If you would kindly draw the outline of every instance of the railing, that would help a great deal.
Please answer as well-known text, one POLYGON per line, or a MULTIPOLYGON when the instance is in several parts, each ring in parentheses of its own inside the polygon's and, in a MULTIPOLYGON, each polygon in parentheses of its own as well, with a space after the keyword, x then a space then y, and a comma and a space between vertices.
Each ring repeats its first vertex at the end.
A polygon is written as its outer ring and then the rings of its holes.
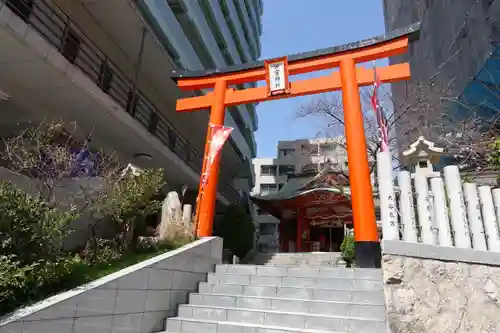
POLYGON ((384 239, 397 240, 450 247, 465 248, 487 251, 500 252, 500 188, 493 188, 487 185, 481 185, 462 181, 458 166, 446 166, 442 174, 437 172, 429 174, 421 173, 410 174, 407 170, 397 172, 398 189, 396 190, 392 181, 392 168, 390 156, 386 153, 381 153, 377 158, 381 216, 384 239))
MULTIPOLYGON (((41 35, 53 46, 71 63, 77 67, 91 79, 105 93, 112 98, 128 113, 171 150, 197 173, 201 173, 203 157, 195 148, 191 147, 189 142, 136 87, 134 83, 123 74, 120 70, 70 18, 67 14, 54 3, 43 0, 39 1, 21 0, 14 1, 10 0, 0 0, 12 11, 41 35)), ((239 194, 229 182, 220 182, 219 191, 231 202, 237 201, 241 199, 239 194)))

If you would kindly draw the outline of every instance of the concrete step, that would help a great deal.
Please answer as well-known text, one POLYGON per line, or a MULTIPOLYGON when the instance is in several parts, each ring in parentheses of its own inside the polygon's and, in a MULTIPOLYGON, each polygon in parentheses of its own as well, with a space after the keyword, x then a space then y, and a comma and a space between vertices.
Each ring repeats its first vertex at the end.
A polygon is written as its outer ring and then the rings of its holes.
POLYGON ((266 254, 262 253, 255 256, 255 257, 252 261, 253 264, 262 265, 274 264, 301 265, 329 266, 334 266, 338 261, 342 259, 342 254, 338 252, 315 252, 311 253, 282 253, 266 254))
POLYGON ((336 277, 327 278, 301 277, 262 275, 242 275, 227 273, 209 273, 207 282, 210 283, 229 284, 252 285, 269 286, 292 287, 321 288, 329 288, 355 290, 383 290, 383 284, 382 280, 374 280, 350 278, 336 277))
POLYGON ((306 300, 320 300, 348 302, 379 305, 384 304, 384 295, 382 290, 351 290, 327 288, 306 288, 302 287, 298 288, 290 287, 262 286, 230 284, 222 284, 201 282, 199 285, 199 294, 221 294, 241 296, 256 296, 301 299, 306 300))
POLYGON ((216 265, 216 273, 224 273, 242 275, 254 275, 277 276, 304 277, 335 278, 335 277, 372 280, 382 280, 382 273, 381 269, 352 268, 330 267, 308 267, 286 266, 273 266, 251 265, 216 265))
POLYGON ((187 305, 181 305, 179 308, 179 314, 177 318, 184 319, 210 320, 220 322, 225 322, 225 321, 278 327, 283 326, 299 329, 314 329, 353 332, 364 332, 368 330, 374 333, 384 333, 386 326, 384 320, 374 320, 356 317, 333 316, 314 314, 307 314, 295 312, 287 312, 268 310, 241 309, 187 305))
POLYGON ((196 305, 179 305, 178 318, 192 318, 202 320, 206 319, 211 320, 236 322, 274 326, 279 326, 284 325, 288 327, 296 328, 300 329, 304 328, 309 329, 333 329, 334 331, 363 332, 368 329, 372 332, 383 333, 385 330, 385 320, 376 320, 363 317, 349 317, 307 313, 278 311, 272 310, 244 309, 206 306, 196 305))
POLYGON ((381 320, 385 320, 386 316, 386 310, 384 305, 375 305, 356 303, 328 301, 322 301, 306 300, 287 298, 277 298, 254 296, 232 296, 216 294, 191 294, 189 304, 194 305, 198 305, 233 308, 284 311, 329 315, 350 317, 362 316, 369 319, 381 320))
POLYGON ((293 328, 278 326, 270 326, 266 325, 224 321, 206 320, 199 320, 191 318, 177 318, 169 318, 167 322, 167 331, 163 333, 347 333, 347 331, 335 331, 331 329, 326 330, 293 328))

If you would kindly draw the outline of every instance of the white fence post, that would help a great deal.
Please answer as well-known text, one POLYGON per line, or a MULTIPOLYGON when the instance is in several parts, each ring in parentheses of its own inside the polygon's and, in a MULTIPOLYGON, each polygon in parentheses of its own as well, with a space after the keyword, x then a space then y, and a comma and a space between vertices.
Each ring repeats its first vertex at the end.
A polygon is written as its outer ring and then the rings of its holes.
POLYGON ((403 240, 409 242, 418 242, 417 232, 417 228, 415 220, 415 215, 413 197, 413 193, 411 183, 411 174, 407 171, 400 171, 397 176, 398 178, 398 185, 400 190, 399 199, 399 209, 401 217, 401 223, 403 230, 403 240))
POLYGON ((458 166, 444 166, 444 175, 446 191, 449 201, 449 207, 451 219, 451 223, 454 232, 455 246, 459 248, 471 248, 471 242, 468 222, 463 198, 461 182, 458 166))
POLYGON ((437 228, 438 228, 438 237, 439 245, 448 246, 453 246, 453 245, 449 221, 448 210, 444 188, 444 184, 442 178, 438 177, 430 179, 431 189, 433 195, 434 201, 434 216, 437 228))
POLYGON ((435 235, 433 228, 433 219, 432 215, 433 211, 429 196, 428 181, 426 175, 415 174, 414 178, 417 197, 418 220, 420 225, 421 239, 422 243, 433 245, 436 244, 435 235))
MULTIPOLYGON (((493 189, 492 192, 495 209, 497 222, 499 228, 500 230, 500 188, 496 188, 498 189, 493 189)), ((499 236, 500 238, 500 233, 499 236)))
POLYGON ((392 154, 388 151, 377 153, 377 165, 378 187, 379 193, 383 238, 385 239, 394 240, 399 240, 399 229, 396 208, 392 174, 392 154))
POLYGON ((487 249, 482 218, 481 219, 481 214, 477 190, 477 185, 473 183, 464 183, 463 187, 464 189, 464 193, 465 201, 467 205, 467 209, 469 225, 472 236, 472 248, 479 250, 485 250, 487 249))
POLYGON ((497 223, 497 219, 495 214, 495 210, 491 188, 492 187, 484 185, 478 188, 479 193, 479 197, 481 205, 482 213, 487 244, 489 251, 500 252, 500 246, 499 227, 497 223))

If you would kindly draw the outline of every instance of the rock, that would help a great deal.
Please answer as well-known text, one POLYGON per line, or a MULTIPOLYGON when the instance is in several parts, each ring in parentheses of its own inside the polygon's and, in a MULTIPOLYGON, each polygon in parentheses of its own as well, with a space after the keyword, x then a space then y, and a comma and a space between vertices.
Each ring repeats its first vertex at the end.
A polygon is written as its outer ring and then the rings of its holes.
POLYGON ((169 224, 174 223, 178 223, 178 224, 182 222, 182 211, 181 204, 178 193, 175 191, 170 191, 167 195, 163 203, 162 208, 161 219, 160 223, 158 227, 157 235, 159 239, 165 239, 167 236, 168 228, 169 224))
POLYGON ((383 255, 384 285, 389 324, 393 333, 485 333, 500 332, 500 278, 500 267, 494 267, 456 262, 446 262, 435 260, 387 255, 383 255))

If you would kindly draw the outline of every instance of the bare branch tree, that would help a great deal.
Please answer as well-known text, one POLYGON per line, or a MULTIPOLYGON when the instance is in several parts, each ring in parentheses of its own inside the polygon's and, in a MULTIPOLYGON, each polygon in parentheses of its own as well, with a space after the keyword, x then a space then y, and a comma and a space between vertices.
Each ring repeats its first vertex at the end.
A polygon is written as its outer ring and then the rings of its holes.
MULTIPOLYGON (((123 167, 119 163, 115 154, 102 151, 95 151, 90 146, 90 136, 84 140, 79 140, 76 135, 77 128, 75 123, 65 124, 62 120, 58 122, 42 122, 26 129, 21 131, 19 135, 9 138, 3 138, 5 148, 5 152, 2 157, 4 163, 8 169, 18 174, 26 176, 35 191, 52 205, 59 203, 58 196, 58 190, 68 185, 68 181, 91 177, 96 177, 104 179, 118 178, 123 167)), ((77 187, 85 194, 89 194, 89 184, 82 183, 77 187)), ((68 197, 70 205, 75 204, 73 197, 68 197)), ((81 203, 78 205, 84 209, 87 203, 81 203)))
MULTIPOLYGON (((492 144, 500 134, 500 118, 499 113, 494 104, 486 100, 478 105, 470 105, 460 100, 455 94, 455 77, 449 78, 441 71, 451 59, 461 53, 461 48, 451 54, 438 68, 436 72, 426 80, 397 83, 392 87, 393 91, 397 91, 399 97, 404 96, 403 100, 396 102, 389 92, 383 94, 379 93, 389 124, 389 141, 396 167, 403 167, 399 156, 418 136, 423 136, 444 148, 449 158, 463 170, 473 172, 478 175, 480 172, 493 170, 488 158, 493 148, 492 144), (491 114, 485 116, 486 111, 491 114)), ((326 125, 322 130, 332 136, 337 137, 344 135, 343 108, 340 95, 336 93, 321 96, 302 106, 297 113, 298 118, 314 116, 325 120, 326 125)), ((379 147, 378 131, 375 114, 369 100, 374 88, 361 88, 362 109, 369 157, 374 161, 379 147)), ((498 92, 487 87, 495 98, 500 98, 498 92)))

